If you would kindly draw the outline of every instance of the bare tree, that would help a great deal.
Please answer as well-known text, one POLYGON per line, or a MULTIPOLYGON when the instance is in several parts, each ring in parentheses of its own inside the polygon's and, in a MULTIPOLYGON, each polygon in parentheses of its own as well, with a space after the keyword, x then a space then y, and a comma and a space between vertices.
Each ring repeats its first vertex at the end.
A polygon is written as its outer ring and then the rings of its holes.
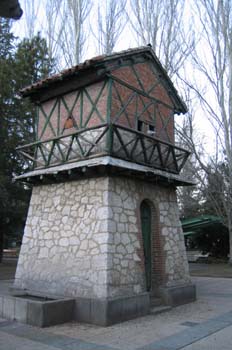
POLYGON ((42 7, 42 3, 40 1, 30 0, 24 0, 24 13, 23 18, 25 21, 25 36, 29 38, 30 40, 35 35, 36 35, 40 28, 41 28, 41 24, 39 20, 40 17, 39 14, 42 7))
POLYGON ((191 209, 194 204, 194 198, 199 197, 199 205, 195 207, 196 211, 199 210, 198 214, 203 213, 208 213, 209 206, 211 210, 210 214, 214 213, 222 218, 226 226, 228 225, 228 221, 226 209, 228 207, 230 199, 228 195, 228 164, 221 159, 218 158, 218 153, 209 154, 204 147, 204 143, 201 135, 197 133, 198 128, 192 124, 193 118, 192 113, 188 113, 187 124, 188 125, 187 130, 182 124, 177 126, 177 132, 178 136, 182 141, 182 146, 189 149, 192 153, 190 160, 181 175, 185 175, 188 180, 192 180, 198 185, 193 188, 193 194, 191 194, 191 189, 186 191, 184 187, 179 190, 180 198, 183 202, 182 204, 183 212, 189 217, 191 209), (205 203, 207 200, 207 205, 205 208, 205 203), (190 206, 190 211, 188 210, 190 206))
POLYGON ((150 43, 167 71, 171 77, 180 70, 184 62, 191 52, 194 46, 194 40, 192 34, 190 37, 189 31, 183 29, 188 27, 187 22, 184 24, 184 18, 185 0, 131 0, 131 9, 132 15, 127 15, 131 24, 132 29, 136 36, 139 44, 146 45, 150 43))
POLYGON ((192 180, 197 184, 193 190, 184 188, 179 189, 178 193, 181 204, 182 213, 187 216, 191 215, 191 211, 195 210, 195 214, 211 214, 218 215, 229 229, 229 225, 230 217, 228 217, 232 203, 231 200, 229 174, 229 168, 227 160, 220 157, 221 149, 219 145, 219 137, 216 138, 216 143, 215 152, 208 153, 204 146, 204 142, 201 135, 197 133, 198 129, 193 123, 194 117, 191 110, 187 116, 187 131, 186 129, 186 125, 177 125, 177 131, 178 139, 181 139, 183 146, 191 151, 192 155, 182 175, 187 175, 187 180, 192 180), (198 206, 195 202, 196 197, 198 201, 198 206))
POLYGON ((202 169, 198 161, 194 151, 194 146, 200 156, 200 150, 202 146, 202 137, 197 133, 198 129, 196 128, 195 117, 196 101, 192 99, 191 89, 185 86, 184 84, 183 88, 184 100, 188 108, 188 112, 183 119, 183 116, 179 116, 176 118, 175 129, 176 143, 181 147, 186 149, 191 152, 182 171, 182 175, 187 181, 192 182, 195 186, 182 186, 177 188, 178 202, 179 202, 180 212, 181 217, 192 217, 200 214, 201 210, 201 206, 200 204, 202 196, 202 181, 198 181, 202 179, 203 174, 202 169))
POLYGON ((86 46, 88 31, 87 25, 86 25, 89 13, 92 5, 91 1, 87 0, 68 0, 63 2, 60 12, 62 15, 61 17, 62 29, 59 36, 59 45, 62 52, 65 65, 70 66, 78 64, 83 57, 84 50, 86 46))
MULTIPOLYGON (((214 172, 218 171, 219 167, 222 162, 226 163, 227 171, 223 174, 224 183, 221 189, 223 199, 222 204, 224 208, 217 208, 217 203, 215 203, 215 207, 218 213, 226 213, 226 221, 230 235, 230 262, 232 262, 232 4, 231 0, 199 0, 195 3, 196 9, 196 17, 198 20, 197 27, 201 29, 201 40, 198 44, 192 57, 194 65, 196 80, 188 84, 192 89, 200 101, 203 112, 207 117, 213 128, 215 136, 215 154, 211 161, 211 168, 214 172)), ((204 160, 198 156, 198 160, 207 175, 207 168, 204 160)), ((192 144, 193 150, 198 154, 193 142, 192 144)))
POLYGON ((105 0, 105 2, 101 1, 98 5, 98 13, 97 22, 98 30, 97 35, 94 34, 98 41, 98 52, 107 54, 111 54, 124 28, 126 23, 125 12, 126 0, 105 0))
POLYGON ((65 0, 47 0, 45 5, 46 21, 44 25, 44 31, 46 36, 48 48, 49 55, 50 59, 55 59, 57 70, 61 69, 60 65, 61 57, 60 42, 62 34, 63 25, 63 21, 61 19, 62 15, 62 9, 64 1, 65 0))

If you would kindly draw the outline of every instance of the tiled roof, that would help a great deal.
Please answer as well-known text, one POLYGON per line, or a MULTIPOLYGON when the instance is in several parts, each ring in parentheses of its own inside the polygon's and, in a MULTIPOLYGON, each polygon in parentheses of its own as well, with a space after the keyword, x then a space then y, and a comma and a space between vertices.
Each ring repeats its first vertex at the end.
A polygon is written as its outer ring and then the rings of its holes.
POLYGON ((21 96, 26 96, 36 90, 46 87, 51 84, 58 81, 65 79, 72 76, 81 71, 95 67, 95 65, 111 60, 115 59, 129 55, 142 52, 151 52, 154 57, 158 62, 158 59, 153 51, 150 46, 143 46, 141 47, 133 48, 114 53, 110 55, 104 55, 96 56, 70 68, 64 70, 59 73, 45 78, 35 83, 20 90, 21 96))
POLYGON ((25 97, 33 95, 33 93, 38 93, 43 90, 50 87, 54 84, 58 83, 59 81, 68 80, 72 77, 82 72, 89 70, 96 71, 103 64, 115 60, 132 56, 138 54, 149 54, 162 74, 164 78, 168 84, 170 89, 173 93, 175 99, 179 110, 183 113, 187 113, 187 108, 185 104, 179 96, 178 93, 168 75, 166 71, 161 64, 150 44, 148 45, 129 49, 107 55, 102 55, 94 57, 85 61, 84 62, 70 68, 64 70, 59 73, 46 78, 26 87, 20 91, 21 95, 25 97))

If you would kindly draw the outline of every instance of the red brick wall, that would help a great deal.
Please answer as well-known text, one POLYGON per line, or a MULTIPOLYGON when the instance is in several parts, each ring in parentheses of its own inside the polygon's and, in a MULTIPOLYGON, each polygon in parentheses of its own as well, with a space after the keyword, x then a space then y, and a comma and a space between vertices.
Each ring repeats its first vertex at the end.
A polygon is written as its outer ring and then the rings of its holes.
POLYGON ((56 107, 54 111, 51 116, 50 121, 55 132, 55 135, 49 123, 47 125, 45 131, 42 136, 42 131, 46 124, 47 120, 43 115, 40 107, 39 110, 38 135, 38 139, 45 140, 63 134, 74 132, 84 127, 90 127, 104 123, 106 121, 107 101, 108 94, 107 83, 101 94, 101 96, 96 106, 103 120, 99 119, 97 112, 93 109, 93 105, 97 99, 98 96, 105 82, 98 82, 100 83, 93 84, 85 88, 89 95, 92 101, 91 104, 90 100, 84 92, 83 97, 83 112, 81 117, 81 100, 80 95, 75 104, 76 98, 80 91, 71 92, 66 94, 61 97, 58 97, 42 103, 42 107, 44 110, 47 117, 52 110, 55 103, 57 103, 56 107), (69 113, 65 107, 63 101, 64 99, 70 111, 74 105, 72 116, 74 120, 74 128, 64 129, 65 123, 69 115, 69 113), (93 111, 90 119, 86 126, 85 124, 91 111, 93 111), (59 116, 59 109, 60 111, 60 119, 59 116))
MULTIPOLYGON (((156 132, 155 136, 167 141, 174 142, 174 120, 173 115, 174 106, 163 84, 159 79, 148 62, 144 63, 138 63, 133 65, 133 69, 129 66, 119 68, 113 72, 113 76, 117 77, 124 82, 133 86, 142 91, 146 92, 152 97, 163 102, 161 103, 153 104, 142 114, 141 118, 149 124, 152 123, 152 116, 154 119, 156 132), (149 91, 155 83, 157 85, 150 91, 149 91), (134 71, 135 70, 139 79, 138 80, 134 71)), ((130 127, 135 124, 135 118, 136 104, 138 113, 142 111, 145 105, 152 101, 140 94, 140 98, 136 100, 135 96, 125 109, 129 117, 129 124, 124 112, 117 121, 119 124, 130 127)), ((133 95, 134 91, 124 86, 117 82, 114 82, 112 90, 112 104, 111 117, 113 121, 122 107, 118 97, 117 90, 121 97, 121 99, 127 103, 128 99, 133 95)))
MULTIPOLYGON (((119 68, 113 71, 114 76, 135 87, 140 91, 144 91, 154 98, 164 103, 152 103, 144 112, 144 107, 151 102, 150 98, 140 95, 135 95, 133 90, 119 83, 114 81, 112 89, 111 114, 111 120, 115 122, 118 112, 123 108, 122 104, 126 104, 130 98, 134 95, 133 99, 129 102, 126 108, 127 118, 125 112, 117 119, 117 123, 128 127, 137 129, 137 124, 135 115, 141 115, 140 119, 150 124, 154 124, 156 133, 155 137, 174 143, 174 129, 173 106, 172 102, 160 79, 151 67, 151 63, 148 62, 144 63, 138 63, 133 65, 133 69, 129 66, 119 68), (149 91, 154 84, 157 84, 151 91, 149 91), (123 102, 121 104, 118 93, 123 102), (136 73, 139 78, 137 80, 136 73)), ((49 115, 55 103, 57 104, 50 118, 49 124, 40 109, 39 113, 38 134, 38 139, 46 140, 59 135, 74 132, 78 129, 96 126, 106 121, 108 90, 107 83, 97 104, 97 108, 104 121, 99 118, 88 97, 84 92, 83 97, 83 112, 81 117, 81 97, 78 98, 73 109, 72 116, 74 120, 74 127, 66 129, 64 127, 66 121, 69 115, 62 100, 64 99, 69 109, 71 109, 79 92, 79 91, 71 92, 43 103, 42 106, 46 115, 49 115), (87 124, 87 119, 92 110, 93 112, 90 119, 87 124), (46 130, 42 132, 47 122, 46 130), (54 132, 50 125, 53 125, 54 132), (58 116, 60 110, 60 119, 58 116)), ((85 88, 94 104, 97 99, 98 95, 103 86, 104 82, 100 82, 91 85, 85 88)), ((145 125, 144 129, 148 129, 148 125, 145 125)))

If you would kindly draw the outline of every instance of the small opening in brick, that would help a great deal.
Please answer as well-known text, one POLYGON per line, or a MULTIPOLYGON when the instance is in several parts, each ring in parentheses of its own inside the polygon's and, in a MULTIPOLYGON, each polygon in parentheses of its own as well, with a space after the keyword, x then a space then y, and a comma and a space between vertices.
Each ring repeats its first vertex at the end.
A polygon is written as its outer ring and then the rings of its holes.
POLYGON ((72 116, 69 116, 65 122, 64 127, 64 129, 69 129, 73 127, 74 125, 74 124, 72 116))
POLYGON ((137 127, 138 132, 139 131, 143 131, 143 127, 144 123, 140 120, 138 120, 137 127))

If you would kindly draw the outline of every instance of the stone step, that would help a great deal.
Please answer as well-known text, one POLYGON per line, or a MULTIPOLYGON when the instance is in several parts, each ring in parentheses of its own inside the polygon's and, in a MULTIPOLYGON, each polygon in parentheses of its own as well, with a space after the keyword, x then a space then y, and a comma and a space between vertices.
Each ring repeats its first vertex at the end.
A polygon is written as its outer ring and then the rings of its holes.
POLYGON ((151 314, 153 315, 158 314, 169 311, 173 308, 170 306, 160 305, 162 306, 159 306, 151 307, 150 311, 150 315, 151 314))

